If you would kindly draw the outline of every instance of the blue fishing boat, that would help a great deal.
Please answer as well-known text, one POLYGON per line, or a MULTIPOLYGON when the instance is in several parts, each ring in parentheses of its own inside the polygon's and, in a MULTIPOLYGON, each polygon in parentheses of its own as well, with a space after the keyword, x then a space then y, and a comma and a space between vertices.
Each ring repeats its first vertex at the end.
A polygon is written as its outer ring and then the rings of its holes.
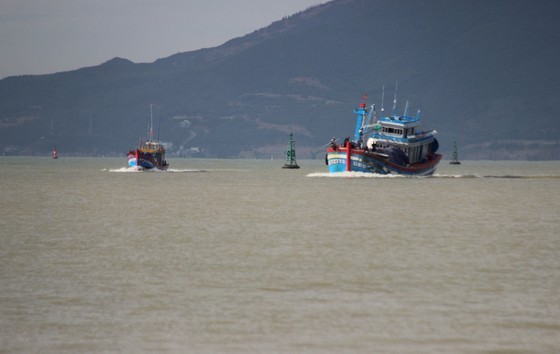
MULTIPOLYGON (((414 116, 408 115, 408 101, 403 115, 396 114, 396 93, 392 115, 377 118, 375 105, 366 108, 366 95, 363 101, 354 112, 357 117, 354 139, 346 138, 342 144, 338 144, 335 138, 332 139, 327 150, 326 162, 331 173, 355 171, 359 172, 381 174, 393 174, 415 176, 424 176, 433 174, 442 157, 437 151, 439 146, 435 136, 436 130, 424 131, 419 129, 421 124, 420 111, 414 116)), ((383 106, 380 113, 383 114, 383 106)))
POLYGON ((150 106, 150 123, 148 140, 143 143, 141 142, 139 147, 128 152, 128 166, 147 170, 156 169, 165 171, 170 166, 165 159, 165 153, 166 151, 164 146, 161 142, 154 140, 153 133, 153 121, 152 106, 150 106))

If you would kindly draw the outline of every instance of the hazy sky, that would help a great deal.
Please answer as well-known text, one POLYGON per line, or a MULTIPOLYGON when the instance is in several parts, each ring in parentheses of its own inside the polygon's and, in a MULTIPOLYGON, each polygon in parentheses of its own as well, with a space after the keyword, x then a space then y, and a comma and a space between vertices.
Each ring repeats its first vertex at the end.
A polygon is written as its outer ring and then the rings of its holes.
POLYGON ((306 9, 313 5, 327 2, 327 0, 0 0, 0 78, 13 75, 28 74, 41 74, 72 70, 87 66, 98 65, 114 57, 126 58, 135 62, 150 62, 176 53, 217 46, 229 40, 252 32, 282 18, 306 9))

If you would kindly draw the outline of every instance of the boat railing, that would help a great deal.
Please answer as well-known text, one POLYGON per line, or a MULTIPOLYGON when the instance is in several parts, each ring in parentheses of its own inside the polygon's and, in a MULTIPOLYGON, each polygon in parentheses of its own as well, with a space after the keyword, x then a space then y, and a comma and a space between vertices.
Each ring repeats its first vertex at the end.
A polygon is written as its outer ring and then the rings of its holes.
POLYGON ((437 133, 437 131, 435 130, 431 130, 429 131, 425 131, 417 132, 417 133, 413 135, 409 135, 408 138, 413 140, 416 139, 420 139, 427 138, 431 137, 437 133))
POLYGON ((393 136, 388 134, 382 133, 375 133, 371 135, 371 137, 378 140, 382 140, 395 142, 400 143, 404 143, 421 142, 428 139, 432 138, 437 131, 433 130, 431 131, 418 133, 414 135, 410 135, 405 138, 398 136, 393 136))
POLYGON ((419 117, 404 115, 406 116, 388 116, 382 117, 379 119, 381 122, 392 123, 396 122, 406 124, 417 123, 421 122, 419 117))

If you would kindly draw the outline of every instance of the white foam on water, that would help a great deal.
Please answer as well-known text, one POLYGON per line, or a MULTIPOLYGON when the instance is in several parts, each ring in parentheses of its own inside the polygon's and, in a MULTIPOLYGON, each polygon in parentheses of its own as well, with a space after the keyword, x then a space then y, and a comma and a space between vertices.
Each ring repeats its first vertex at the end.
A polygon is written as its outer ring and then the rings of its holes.
POLYGON ((560 176, 554 175, 525 175, 527 176, 519 175, 489 175, 467 174, 435 174, 427 176, 417 175, 410 175, 388 174, 384 175, 375 173, 357 172, 354 171, 350 172, 345 171, 333 173, 328 172, 320 173, 311 173, 306 176, 309 177, 317 177, 340 178, 430 178, 453 179, 465 179, 488 178, 502 179, 541 178, 559 178, 560 176))
POLYGON ((440 174, 433 174, 432 176, 428 176, 428 177, 433 178, 482 178, 482 176, 474 174, 470 175, 458 174, 454 175, 440 174))
POLYGON ((196 169, 169 169, 166 171, 162 171, 160 172, 175 173, 192 173, 203 172, 207 172, 206 170, 196 169))
POLYGON ((116 169, 104 169, 104 171, 115 172, 120 172, 118 173, 125 172, 129 172, 127 173, 134 172, 143 172, 143 169, 135 166, 133 167, 124 167, 116 169))
POLYGON ((133 167, 123 167, 116 169, 102 169, 105 171, 123 173, 134 173, 138 172, 151 173, 176 173, 197 172, 206 172, 206 170, 194 169, 167 169, 166 171, 160 170, 156 168, 148 170, 144 169, 140 167, 135 166, 133 167))
POLYGON ((560 175, 552 175, 554 174, 549 175, 545 174, 527 175, 489 175, 467 174, 448 175, 444 174, 434 174, 429 178, 447 178, 470 179, 476 178, 489 179, 538 179, 540 178, 545 179, 556 178, 560 178, 560 175))
POLYGON ((311 173, 306 176, 309 177, 317 177, 340 178, 404 178, 408 176, 393 174, 389 174, 385 175, 373 173, 360 172, 352 171, 350 172, 346 171, 343 172, 339 172, 333 173, 329 172, 321 173, 311 173))

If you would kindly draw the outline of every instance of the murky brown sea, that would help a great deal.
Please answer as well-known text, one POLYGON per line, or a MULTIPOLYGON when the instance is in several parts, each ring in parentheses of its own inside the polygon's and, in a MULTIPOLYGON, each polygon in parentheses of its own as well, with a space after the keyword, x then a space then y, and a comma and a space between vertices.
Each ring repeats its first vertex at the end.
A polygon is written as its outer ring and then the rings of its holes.
POLYGON ((20 158, 0 157, 0 353, 167 352, 385 352, 560 352, 560 162, 464 162, 460 167, 442 163, 435 178, 329 178, 323 161, 300 161, 300 170, 282 170, 282 161, 246 160, 171 160, 171 171, 151 173, 126 172, 124 159, 20 158))

